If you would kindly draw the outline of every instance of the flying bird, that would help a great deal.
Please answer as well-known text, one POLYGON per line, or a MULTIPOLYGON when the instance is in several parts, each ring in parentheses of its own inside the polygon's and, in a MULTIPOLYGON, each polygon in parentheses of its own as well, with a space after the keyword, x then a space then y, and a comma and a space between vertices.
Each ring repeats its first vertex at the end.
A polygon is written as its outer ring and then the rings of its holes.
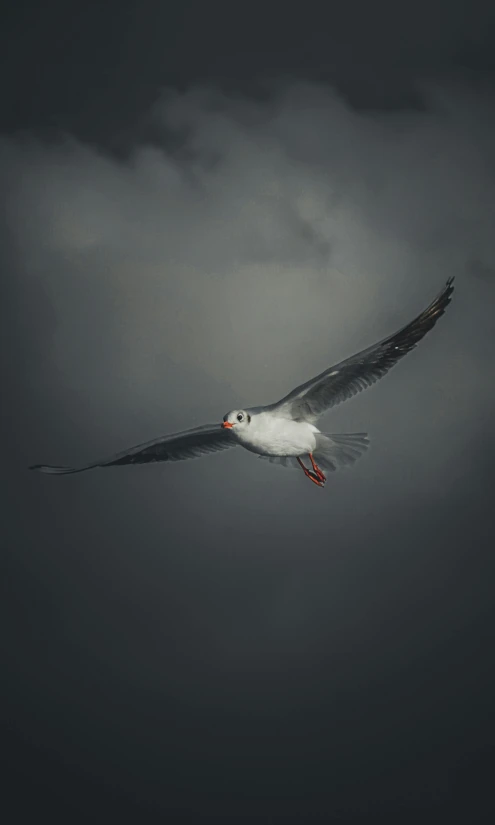
POLYGON ((326 370, 293 390, 278 402, 270 405, 231 411, 224 416, 222 423, 207 425, 164 436, 136 446, 105 459, 79 467, 35 465, 30 468, 45 473, 58 475, 80 472, 94 468, 181 460, 198 457, 239 445, 265 459, 286 466, 301 467, 306 477, 321 488, 327 480, 323 470, 332 471, 354 463, 366 450, 369 444, 368 433, 333 434, 321 432, 315 425, 315 421, 330 409, 378 381, 432 329, 449 304, 453 291, 453 278, 449 278, 444 288, 428 307, 411 322, 394 334, 326 370), (310 459, 311 469, 303 463, 303 458, 310 459))

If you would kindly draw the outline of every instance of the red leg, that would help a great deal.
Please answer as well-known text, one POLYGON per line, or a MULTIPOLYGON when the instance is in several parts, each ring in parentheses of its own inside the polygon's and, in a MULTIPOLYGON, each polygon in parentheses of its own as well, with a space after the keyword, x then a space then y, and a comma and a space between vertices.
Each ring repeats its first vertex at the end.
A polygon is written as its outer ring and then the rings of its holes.
POLYGON ((325 482, 326 481, 326 477, 319 467, 317 465, 312 454, 310 453, 309 455, 312 465, 314 471, 317 477, 321 482, 325 482))
POLYGON ((324 481, 325 477, 321 473, 321 471, 318 471, 323 478, 319 477, 317 474, 312 472, 306 468, 299 457, 296 458, 299 464, 308 478, 319 487, 324 487, 324 481))

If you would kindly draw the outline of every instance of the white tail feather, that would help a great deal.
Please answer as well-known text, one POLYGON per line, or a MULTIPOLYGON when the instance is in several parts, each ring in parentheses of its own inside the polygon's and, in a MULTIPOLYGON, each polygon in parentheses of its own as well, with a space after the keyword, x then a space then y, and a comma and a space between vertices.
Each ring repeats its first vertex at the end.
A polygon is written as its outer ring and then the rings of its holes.
POLYGON ((321 433, 316 436, 316 447, 313 455, 317 465, 323 469, 334 471, 346 466, 352 465, 365 453, 369 446, 369 439, 367 433, 356 433, 334 434, 321 433))

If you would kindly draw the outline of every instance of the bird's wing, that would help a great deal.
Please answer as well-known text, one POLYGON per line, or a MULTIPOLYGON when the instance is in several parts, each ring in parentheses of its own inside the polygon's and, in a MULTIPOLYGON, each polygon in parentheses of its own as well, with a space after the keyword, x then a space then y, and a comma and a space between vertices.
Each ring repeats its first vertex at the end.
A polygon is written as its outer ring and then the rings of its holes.
POLYGON ((453 277, 448 279, 444 288, 428 307, 416 318, 397 332, 374 345, 337 364, 295 389, 280 401, 270 407, 273 412, 295 419, 314 420, 331 408, 355 395, 362 390, 370 386, 382 377, 405 355, 414 348, 427 332, 431 330, 450 302, 454 287, 453 277))
POLYGON ((34 465, 29 468, 50 474, 66 474, 79 472, 98 467, 106 467, 131 464, 143 464, 156 462, 175 461, 199 457, 237 445, 228 429, 223 429, 218 425, 207 425, 174 434, 163 436, 154 440, 136 446, 103 460, 79 467, 72 467, 41 465, 34 465))

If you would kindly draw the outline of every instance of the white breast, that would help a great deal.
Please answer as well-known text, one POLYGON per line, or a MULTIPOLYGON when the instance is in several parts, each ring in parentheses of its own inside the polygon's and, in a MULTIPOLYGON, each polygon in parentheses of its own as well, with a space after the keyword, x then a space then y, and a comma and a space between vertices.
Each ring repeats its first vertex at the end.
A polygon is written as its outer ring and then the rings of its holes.
POLYGON ((315 426, 306 422, 298 422, 283 418, 277 418, 267 413, 260 413, 252 417, 250 424, 246 429, 235 433, 236 439, 247 449, 258 454, 276 456, 297 456, 313 452, 316 445, 315 433, 320 432, 315 426))

